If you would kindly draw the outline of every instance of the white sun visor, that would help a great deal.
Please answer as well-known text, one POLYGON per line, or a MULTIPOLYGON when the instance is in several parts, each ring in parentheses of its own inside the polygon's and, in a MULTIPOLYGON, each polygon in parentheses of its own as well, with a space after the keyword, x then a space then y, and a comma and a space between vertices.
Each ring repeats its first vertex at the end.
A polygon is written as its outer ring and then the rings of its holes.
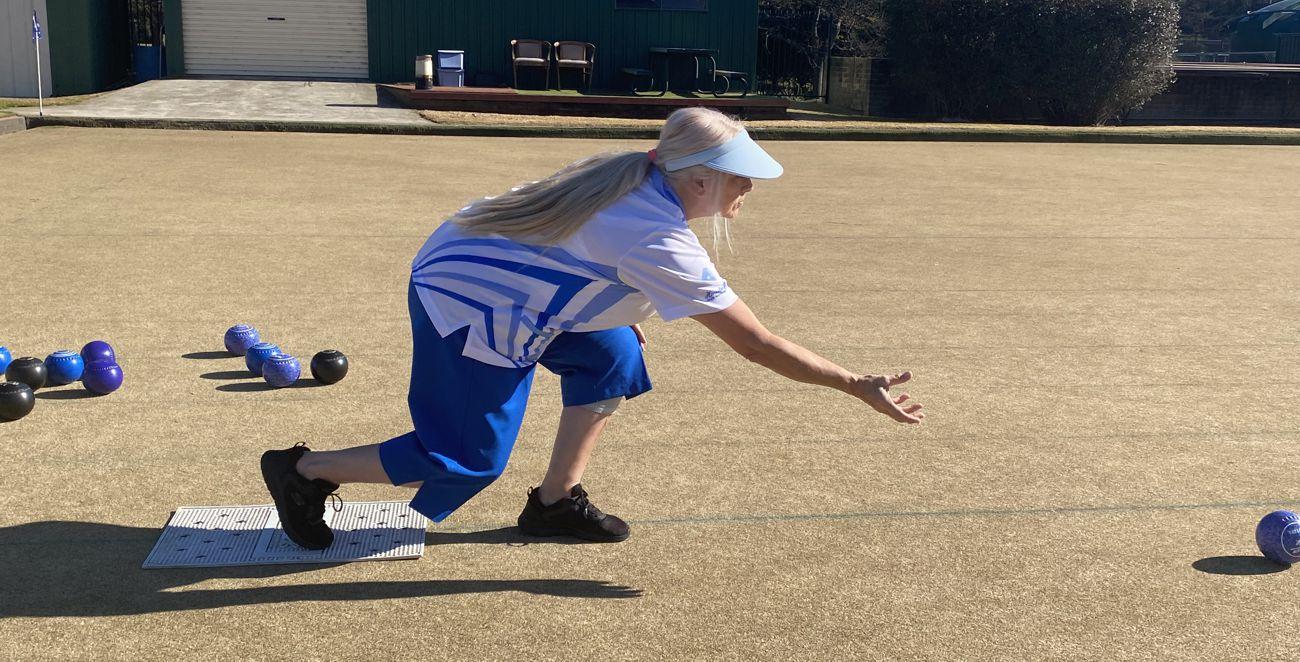
POLYGON ((776 179, 783 173, 783 167, 750 138, 747 132, 742 129, 737 135, 727 142, 712 148, 664 162, 665 171, 671 172, 697 165, 705 165, 715 170, 753 179, 776 179))

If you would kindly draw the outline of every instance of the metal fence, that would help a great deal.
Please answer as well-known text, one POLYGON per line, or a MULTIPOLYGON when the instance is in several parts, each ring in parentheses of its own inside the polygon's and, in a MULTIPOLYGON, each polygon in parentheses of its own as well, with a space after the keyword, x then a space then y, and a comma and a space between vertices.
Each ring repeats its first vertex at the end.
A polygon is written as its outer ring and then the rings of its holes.
POLYGON ((825 85, 820 84, 825 74, 817 53, 812 52, 800 35, 812 33, 816 28, 817 14, 804 10, 772 9, 760 6, 756 71, 757 79, 755 87, 759 94, 801 99, 825 98, 825 85))

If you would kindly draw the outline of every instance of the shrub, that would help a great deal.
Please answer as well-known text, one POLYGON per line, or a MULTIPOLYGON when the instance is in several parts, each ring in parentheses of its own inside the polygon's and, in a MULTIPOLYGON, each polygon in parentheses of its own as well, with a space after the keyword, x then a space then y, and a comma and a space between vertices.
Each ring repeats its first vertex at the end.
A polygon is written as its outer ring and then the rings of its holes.
POLYGON ((1167 87, 1172 80, 1171 55, 1176 49, 1178 33, 1178 0, 886 0, 887 47, 901 88, 925 100, 933 113, 974 119, 1003 119, 1038 112, 1050 122, 1069 124, 1099 124, 1137 108, 1167 87))

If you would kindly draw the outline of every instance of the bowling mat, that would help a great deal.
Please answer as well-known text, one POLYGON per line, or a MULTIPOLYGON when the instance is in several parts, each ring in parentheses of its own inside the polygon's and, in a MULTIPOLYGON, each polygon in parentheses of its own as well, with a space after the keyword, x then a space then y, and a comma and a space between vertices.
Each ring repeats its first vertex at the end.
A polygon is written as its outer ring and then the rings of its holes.
POLYGON ((328 549, 316 551, 303 549, 289 540, 282 530, 274 505, 248 506, 181 507, 174 512, 142 568, 162 568, 307 563, 333 563, 421 558, 428 520, 403 501, 388 502, 346 502, 338 512, 327 506, 324 520, 334 529, 335 539, 328 549))

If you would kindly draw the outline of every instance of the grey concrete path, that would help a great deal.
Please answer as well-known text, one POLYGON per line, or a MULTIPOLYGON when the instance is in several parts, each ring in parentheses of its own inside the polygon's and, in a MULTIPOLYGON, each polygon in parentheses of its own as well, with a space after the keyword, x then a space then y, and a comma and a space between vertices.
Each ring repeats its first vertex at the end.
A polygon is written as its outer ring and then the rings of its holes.
MULTIPOLYGON (((46 107, 45 116, 101 119, 106 120, 211 120, 272 121, 371 124, 390 126, 427 124, 416 111, 400 107, 381 94, 374 84, 339 82, 191 79, 171 79, 150 81, 114 92, 74 106, 46 107)), ((20 108, 10 112, 30 117, 38 116, 37 108, 20 108)))
POLYGON ((6 117, 0 116, 0 135, 10 133, 14 133, 25 129, 25 124, 23 119, 18 117, 6 117))
MULTIPOLYGON (((421 113, 400 106, 371 83, 200 79, 156 80, 106 94, 74 105, 47 106, 43 118, 34 107, 4 109, 25 118, 25 127, 56 126, 95 128, 186 129, 241 131, 567 138, 654 140, 661 124, 655 121, 578 117, 506 115, 458 112, 421 113)), ((1150 126, 1110 127, 1077 127, 993 124, 900 122, 871 119, 825 118, 802 117, 794 119, 746 122, 751 134, 762 140, 907 141, 1061 143, 1300 145, 1300 128, 1150 126)))

